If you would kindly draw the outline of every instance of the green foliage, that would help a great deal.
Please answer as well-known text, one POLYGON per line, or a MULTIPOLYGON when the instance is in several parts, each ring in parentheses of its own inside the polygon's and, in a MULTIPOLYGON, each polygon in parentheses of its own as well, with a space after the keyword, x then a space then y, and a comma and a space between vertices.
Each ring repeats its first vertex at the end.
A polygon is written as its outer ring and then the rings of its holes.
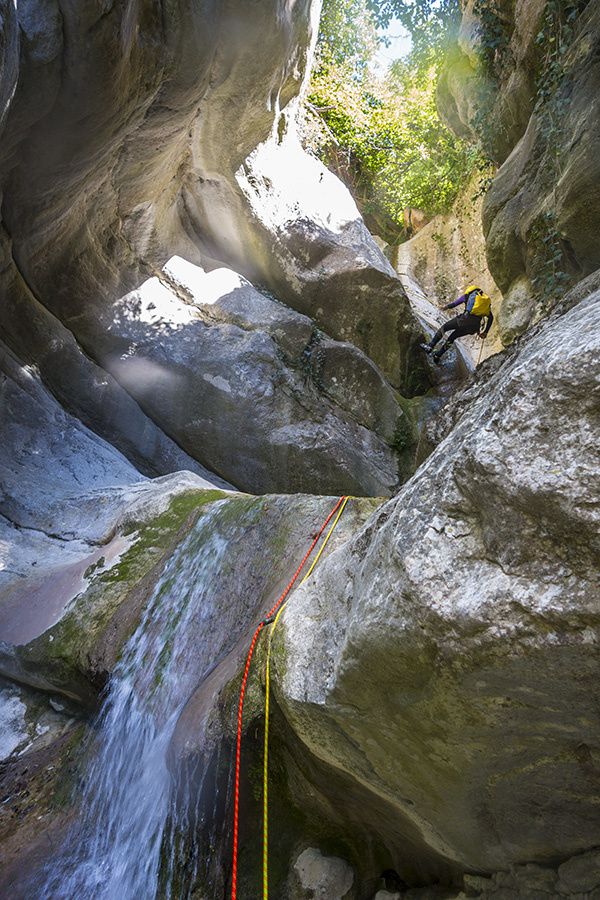
POLYGON ((441 48, 449 33, 440 31, 440 22, 456 12, 456 4, 449 0, 438 7, 431 3, 377 3, 378 20, 368 11, 372 0, 325 0, 316 60, 310 87, 305 135, 307 146, 343 179, 352 191, 370 227, 391 242, 401 233, 405 208, 413 207, 432 215, 448 209, 478 162, 478 152, 450 132, 440 120, 436 106, 436 85, 443 54, 441 48), (420 49, 414 48, 407 61, 397 61, 385 76, 375 74, 370 63, 377 48, 376 21, 385 22, 387 15, 402 13, 401 20, 410 24, 421 41, 420 49))
POLYGON ((511 23, 501 15, 495 4, 494 0, 475 0, 474 7, 474 12, 480 23, 480 49, 481 61, 488 74, 497 75, 501 67, 503 59, 503 53, 508 46, 512 34, 511 23))
POLYGON ((319 35, 319 51, 321 58, 339 65, 349 62, 359 72, 365 69, 378 45, 378 39, 375 22, 368 8, 367 0, 346 0, 342 3, 335 0, 325 0, 322 13, 319 35))
POLYGON ((403 27, 410 33, 416 57, 427 66, 438 63, 443 57, 451 42, 455 40, 460 22, 461 16, 460 0, 368 0, 368 6, 377 25, 384 27, 394 18, 400 21, 403 27))
MULTIPOLYGON (((569 101, 569 94, 564 88, 566 70, 565 59, 573 40, 578 17, 587 5, 587 0, 547 0, 536 40, 541 52, 536 85, 537 93, 535 110, 546 148, 546 180, 555 187, 562 174, 563 123, 569 101)), ((560 229, 555 204, 534 222, 531 232, 532 244, 534 250, 532 264, 532 282, 540 296, 543 306, 549 306, 563 294, 571 279, 568 273, 569 265, 565 248, 564 236, 560 229)))
POLYGON ((403 415, 398 419, 394 433, 393 439, 390 445, 397 453, 401 454, 407 450, 414 448, 414 429, 410 421, 407 416, 403 415))
POLYGON ((531 281, 542 300, 542 305, 559 298, 562 294, 570 281, 570 276, 564 271, 567 268, 563 243, 563 236, 559 228, 554 210, 549 210, 537 219, 530 231, 532 258, 531 269, 531 281))
POLYGON ((558 127, 558 121, 565 110, 566 97, 561 97, 559 91, 565 75, 565 56, 573 40, 577 19, 587 4, 587 0, 547 0, 539 32, 536 36, 536 44, 541 48, 542 54, 536 84, 537 99, 536 104, 536 111, 546 113, 546 128, 551 128, 554 132, 558 127))

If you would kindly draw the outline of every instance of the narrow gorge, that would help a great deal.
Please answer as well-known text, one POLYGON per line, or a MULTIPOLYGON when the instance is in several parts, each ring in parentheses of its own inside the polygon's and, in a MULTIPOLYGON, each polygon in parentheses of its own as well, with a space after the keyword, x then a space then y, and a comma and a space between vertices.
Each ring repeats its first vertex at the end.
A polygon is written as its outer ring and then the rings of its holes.
POLYGON ((485 175, 471 174, 452 203, 394 240, 383 240, 362 201, 307 145, 304 118, 323 4, 313 0, 0 0, 0 897, 10 900, 255 900, 263 896, 264 772, 268 783, 268 882, 272 900, 527 900, 600 898, 600 4, 595 0, 465 0, 437 84, 437 109, 446 126, 485 161, 485 175), (421 346, 447 318, 441 309, 475 279, 492 298, 495 324, 483 348, 475 336, 457 342, 438 366, 421 346), (238 792, 236 758, 242 683, 244 699, 238 792), (266 696, 270 698, 268 767, 263 765, 266 696), (253 635, 257 638, 247 681, 242 676, 253 635), (291 582, 312 543, 314 553, 291 582))

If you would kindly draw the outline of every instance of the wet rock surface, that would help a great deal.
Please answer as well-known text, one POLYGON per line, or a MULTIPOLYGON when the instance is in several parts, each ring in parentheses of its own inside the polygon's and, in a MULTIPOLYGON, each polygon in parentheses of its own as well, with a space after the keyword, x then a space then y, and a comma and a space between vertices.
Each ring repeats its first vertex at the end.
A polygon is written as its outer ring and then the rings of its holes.
MULTIPOLYGON (((0 892, 18 900, 48 888, 48 896, 133 896, 226 894, 230 879, 232 758, 241 670, 253 629, 281 592, 334 500, 328 496, 246 496, 229 489, 388 494, 437 446, 407 485, 388 502, 352 498, 321 569, 293 594, 273 644, 272 896, 440 900, 600 896, 598 793, 598 343, 598 275, 580 283, 550 317, 540 290, 536 227, 551 194, 557 198, 557 231, 572 280, 596 271, 597 7, 588 3, 564 60, 564 117, 557 146, 566 163, 557 177, 545 122, 534 108, 540 2, 496 3, 510 34, 511 59, 493 90, 498 174, 484 209, 489 268, 504 297, 497 325, 509 351, 484 362, 471 383, 427 427, 423 450, 416 432, 456 385, 455 360, 433 375, 416 344, 440 320, 419 301, 412 310, 400 281, 364 227, 349 193, 296 141, 294 115, 316 28, 317 2, 191 3, 0 2, 0 429, 0 842, 0 892)), ((257 896, 262 875, 260 833, 265 642, 259 644, 246 704, 240 888, 243 897, 257 896)), ((470 1, 440 102, 455 130, 472 135, 483 86, 476 62, 477 10, 470 1)), ((449 289, 423 278, 428 293, 449 289)))
MULTIPOLYGON (((91 576, 89 586, 55 626, 24 646, 3 649, 2 665, 13 681, 42 690, 55 706, 71 710, 88 721, 97 708, 97 698, 110 672, 116 672, 116 695, 105 707, 115 706, 131 675, 135 680, 135 696, 140 698, 160 670, 163 689, 146 702, 159 704, 154 710, 162 756, 153 749, 152 732, 134 731, 139 723, 136 702, 116 709, 112 727, 130 732, 143 766, 147 766, 158 784, 172 776, 181 814, 168 827, 190 826, 206 785, 212 786, 210 768, 203 771, 203 761, 222 751, 224 710, 221 694, 230 692, 256 621, 271 606, 290 576, 290 566, 299 562, 313 534, 333 505, 333 498, 214 496, 216 492, 189 491, 185 497, 175 497, 166 514, 147 519, 142 535, 109 570, 91 576), (135 654, 144 655, 152 664, 141 666, 135 654), (175 638, 173 628, 179 620, 185 625, 175 638), (235 551, 243 543, 244 554, 235 551), (139 663, 131 669, 131 658, 139 663)), ((10 818, 7 827, 10 862, 2 873, 12 897, 30 896, 32 868, 37 872, 36 891, 45 877, 39 869, 38 844, 29 840, 30 817, 43 805, 36 799, 23 815, 10 818)), ((24 766, 36 759, 39 743, 27 746, 19 691, 30 692, 40 707, 48 704, 43 695, 22 687, 8 686, 7 716, 12 722, 13 747, 7 747, 6 790, 11 790, 18 773, 14 766, 15 754, 23 751, 24 766)), ((92 826, 79 806, 71 776, 63 791, 64 815, 54 815, 54 853, 44 858, 51 870, 71 844, 64 845, 66 817, 81 816, 87 830, 92 826)), ((125 783, 145 775, 137 769, 136 752, 118 759, 119 747, 110 743, 106 762, 125 783)), ((330 544, 334 549, 354 533, 376 504, 359 500, 330 544)), ((185 851, 180 859, 174 849, 172 864, 193 885, 198 877, 185 851)), ((48 740, 49 765, 64 745, 62 732, 55 726, 48 740)), ((104 726, 102 715, 87 733, 86 754, 104 726)), ((224 857, 213 853, 218 879, 223 880, 224 857)), ((53 784, 54 776, 44 763, 43 784, 53 784)), ((213 822, 198 825, 198 839, 213 822)), ((32 775, 24 780, 31 792, 32 775)), ((83 735, 73 736, 78 747, 83 735)), ((77 766, 86 759, 79 753, 77 766)), ((83 769, 78 774, 85 785, 83 769)))

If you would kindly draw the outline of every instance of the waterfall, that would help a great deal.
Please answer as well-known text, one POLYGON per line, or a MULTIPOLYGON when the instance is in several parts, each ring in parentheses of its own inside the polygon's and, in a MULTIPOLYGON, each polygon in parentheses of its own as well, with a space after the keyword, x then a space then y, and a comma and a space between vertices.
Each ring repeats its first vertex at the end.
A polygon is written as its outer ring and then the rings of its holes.
MULTIPOLYGON (((214 586, 230 542, 239 536, 239 529, 228 521, 214 525, 229 500, 212 504, 168 562, 144 610, 140 623, 129 639, 108 683, 106 696, 85 753, 85 770, 77 820, 72 826, 62 849, 44 873, 44 883, 36 895, 45 900, 72 898, 79 900, 151 900, 159 891, 162 847, 173 811, 175 789, 167 762, 168 747, 182 708, 213 662, 219 643, 214 640, 215 602, 214 586)), ((172 893, 163 884, 160 895, 172 893)))

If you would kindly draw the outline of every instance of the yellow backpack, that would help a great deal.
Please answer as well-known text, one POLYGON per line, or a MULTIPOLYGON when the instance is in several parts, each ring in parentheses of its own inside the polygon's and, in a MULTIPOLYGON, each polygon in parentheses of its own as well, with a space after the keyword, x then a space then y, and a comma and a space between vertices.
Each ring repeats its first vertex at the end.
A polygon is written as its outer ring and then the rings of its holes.
POLYGON ((474 304, 471 310, 471 313, 478 316, 486 316, 490 314, 491 310, 491 298, 479 288, 475 285, 469 285, 464 292, 467 302, 470 298, 470 294, 477 292, 474 304))

